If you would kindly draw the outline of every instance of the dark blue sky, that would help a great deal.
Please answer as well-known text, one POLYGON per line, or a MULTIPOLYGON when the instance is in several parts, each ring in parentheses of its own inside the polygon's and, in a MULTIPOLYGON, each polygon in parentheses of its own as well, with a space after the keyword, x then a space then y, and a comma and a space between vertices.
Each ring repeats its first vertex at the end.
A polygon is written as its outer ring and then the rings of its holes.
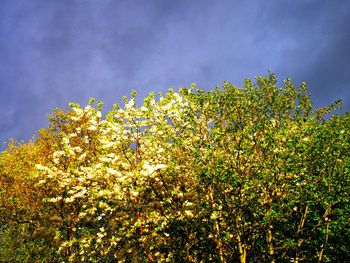
POLYGON ((267 74, 268 69, 276 74, 280 81, 289 76, 297 84, 307 80, 316 108, 342 98, 345 110, 350 110, 350 0, 321 0, 222 1, 188 0, 181 1, 80 0, 1 0, 0 5, 0 143, 7 141, 11 137, 21 140, 29 140, 40 128, 48 126, 47 116, 55 107, 66 108, 69 102, 77 102, 85 106, 91 96, 103 101, 107 111, 114 102, 121 102, 121 96, 130 94, 131 89, 137 89, 140 98, 152 91, 164 91, 170 88, 189 87, 193 82, 206 90, 227 80, 240 87, 244 78, 267 74))

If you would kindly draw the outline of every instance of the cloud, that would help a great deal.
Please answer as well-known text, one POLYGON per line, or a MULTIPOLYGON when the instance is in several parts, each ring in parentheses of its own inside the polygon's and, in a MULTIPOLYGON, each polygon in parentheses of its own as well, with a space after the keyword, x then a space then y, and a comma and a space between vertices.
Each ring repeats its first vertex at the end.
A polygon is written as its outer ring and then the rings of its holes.
POLYGON ((346 2, 322 1, 292 1, 282 3, 278 1, 245 1, 239 4, 233 1, 148 1, 96 1, 45 1, 39 0, 22 2, 3 0, 0 16, 0 116, 3 121, 0 125, 0 141, 6 140, 11 136, 26 140, 34 135, 37 130, 48 125, 46 118, 54 107, 65 108, 70 101, 86 104, 90 96, 105 101, 106 109, 116 102, 121 102, 121 96, 130 94, 131 89, 137 89, 140 98, 152 91, 165 90, 169 87, 189 86, 193 82, 204 88, 209 89, 225 80, 240 86, 244 78, 265 74, 270 70, 276 73, 280 80, 289 76, 298 83, 307 80, 317 105, 323 105, 341 97, 345 99, 346 110, 350 108, 348 83, 350 54, 349 49, 350 4, 346 2))

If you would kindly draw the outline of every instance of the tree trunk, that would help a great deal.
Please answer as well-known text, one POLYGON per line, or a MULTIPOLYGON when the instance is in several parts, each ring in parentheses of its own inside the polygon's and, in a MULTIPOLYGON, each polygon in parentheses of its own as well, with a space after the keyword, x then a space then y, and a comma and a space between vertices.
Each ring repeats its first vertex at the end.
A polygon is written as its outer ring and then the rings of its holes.
MULTIPOLYGON (((223 248, 220 236, 220 231, 219 224, 217 218, 215 218, 214 221, 214 239, 216 246, 216 248, 219 254, 220 262, 225 262, 223 252, 223 248)), ((215 209, 214 196, 214 191, 211 187, 211 192, 209 195, 210 201, 212 202, 212 206, 214 210, 215 209)))
POLYGON ((240 235, 237 235, 237 243, 240 256, 240 263, 246 263, 246 247, 242 242, 240 235))
POLYGON ((215 219, 214 226, 214 237, 217 249, 219 252, 219 253, 220 262, 225 262, 223 252, 221 240, 219 235, 220 233, 220 231, 218 221, 219 220, 215 219))
POLYGON ((271 263, 275 263, 274 256, 275 250, 274 252, 274 247, 272 241, 273 240, 272 227, 270 224, 269 227, 267 234, 267 239, 268 249, 269 257, 271 261, 271 263))
POLYGON ((300 222, 298 226, 297 235, 298 240, 297 241, 297 246, 295 256, 294 263, 299 263, 300 252, 300 248, 304 240, 299 238, 299 236, 301 233, 304 227, 305 223, 308 213, 309 205, 306 205, 304 212, 301 218, 300 222))
POLYGON ((325 241, 319 254, 318 262, 322 262, 322 260, 323 254, 328 242, 329 234, 329 223, 327 223, 326 226, 326 234, 325 241))

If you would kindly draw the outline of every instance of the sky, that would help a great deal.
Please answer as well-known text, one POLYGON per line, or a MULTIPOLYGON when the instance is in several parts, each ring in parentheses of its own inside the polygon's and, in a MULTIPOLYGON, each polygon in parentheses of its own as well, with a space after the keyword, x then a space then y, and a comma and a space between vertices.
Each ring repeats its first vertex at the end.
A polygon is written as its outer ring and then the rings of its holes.
POLYGON ((66 109, 71 101, 85 106, 91 96, 104 102, 106 112, 112 108, 113 103, 120 103, 122 96, 130 94, 131 90, 136 89, 140 100, 151 92, 165 91, 169 88, 189 87, 193 83, 208 91, 226 80, 240 87, 246 77, 252 78, 274 72, 282 87, 284 78, 290 77, 297 87, 306 80, 316 109, 342 98, 345 111, 350 111, 350 0, 247 0, 243 1, 181 0, 16 0, 0 0, 0 149, 4 149, 4 143, 11 138, 26 141, 35 136, 37 131, 48 126, 48 115, 56 108, 66 109))

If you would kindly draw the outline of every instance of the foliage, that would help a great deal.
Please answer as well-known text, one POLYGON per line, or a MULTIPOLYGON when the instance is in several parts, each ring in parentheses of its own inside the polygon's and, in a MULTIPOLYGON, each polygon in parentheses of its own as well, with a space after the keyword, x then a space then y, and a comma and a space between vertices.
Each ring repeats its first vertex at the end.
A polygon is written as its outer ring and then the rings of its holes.
POLYGON ((44 245, 51 247, 41 257, 53 261, 61 257, 63 261, 112 262, 188 262, 320 261, 329 262, 349 260, 349 181, 350 114, 327 116, 339 103, 314 111, 304 82, 298 89, 287 79, 281 88, 277 87, 275 76, 271 74, 266 77, 257 77, 255 83, 247 79, 242 89, 225 82, 222 87, 206 92, 193 86, 189 89, 169 90, 164 96, 160 93, 157 101, 152 93, 145 99, 141 107, 136 106, 136 92, 132 93, 130 99, 124 98, 125 106, 114 105, 114 109, 103 118, 100 103, 95 108, 93 100, 84 108, 72 103, 67 111, 55 110, 49 128, 39 132, 40 136, 34 143, 13 145, 1 154, 1 194, 3 230, 0 255, 12 247, 5 237, 13 235, 24 240, 29 231, 36 231, 37 238, 30 238, 27 249, 17 253, 23 255, 44 245), (13 214, 22 214, 23 221, 14 222, 13 214), (11 227, 12 223, 22 227, 21 233, 11 227))

